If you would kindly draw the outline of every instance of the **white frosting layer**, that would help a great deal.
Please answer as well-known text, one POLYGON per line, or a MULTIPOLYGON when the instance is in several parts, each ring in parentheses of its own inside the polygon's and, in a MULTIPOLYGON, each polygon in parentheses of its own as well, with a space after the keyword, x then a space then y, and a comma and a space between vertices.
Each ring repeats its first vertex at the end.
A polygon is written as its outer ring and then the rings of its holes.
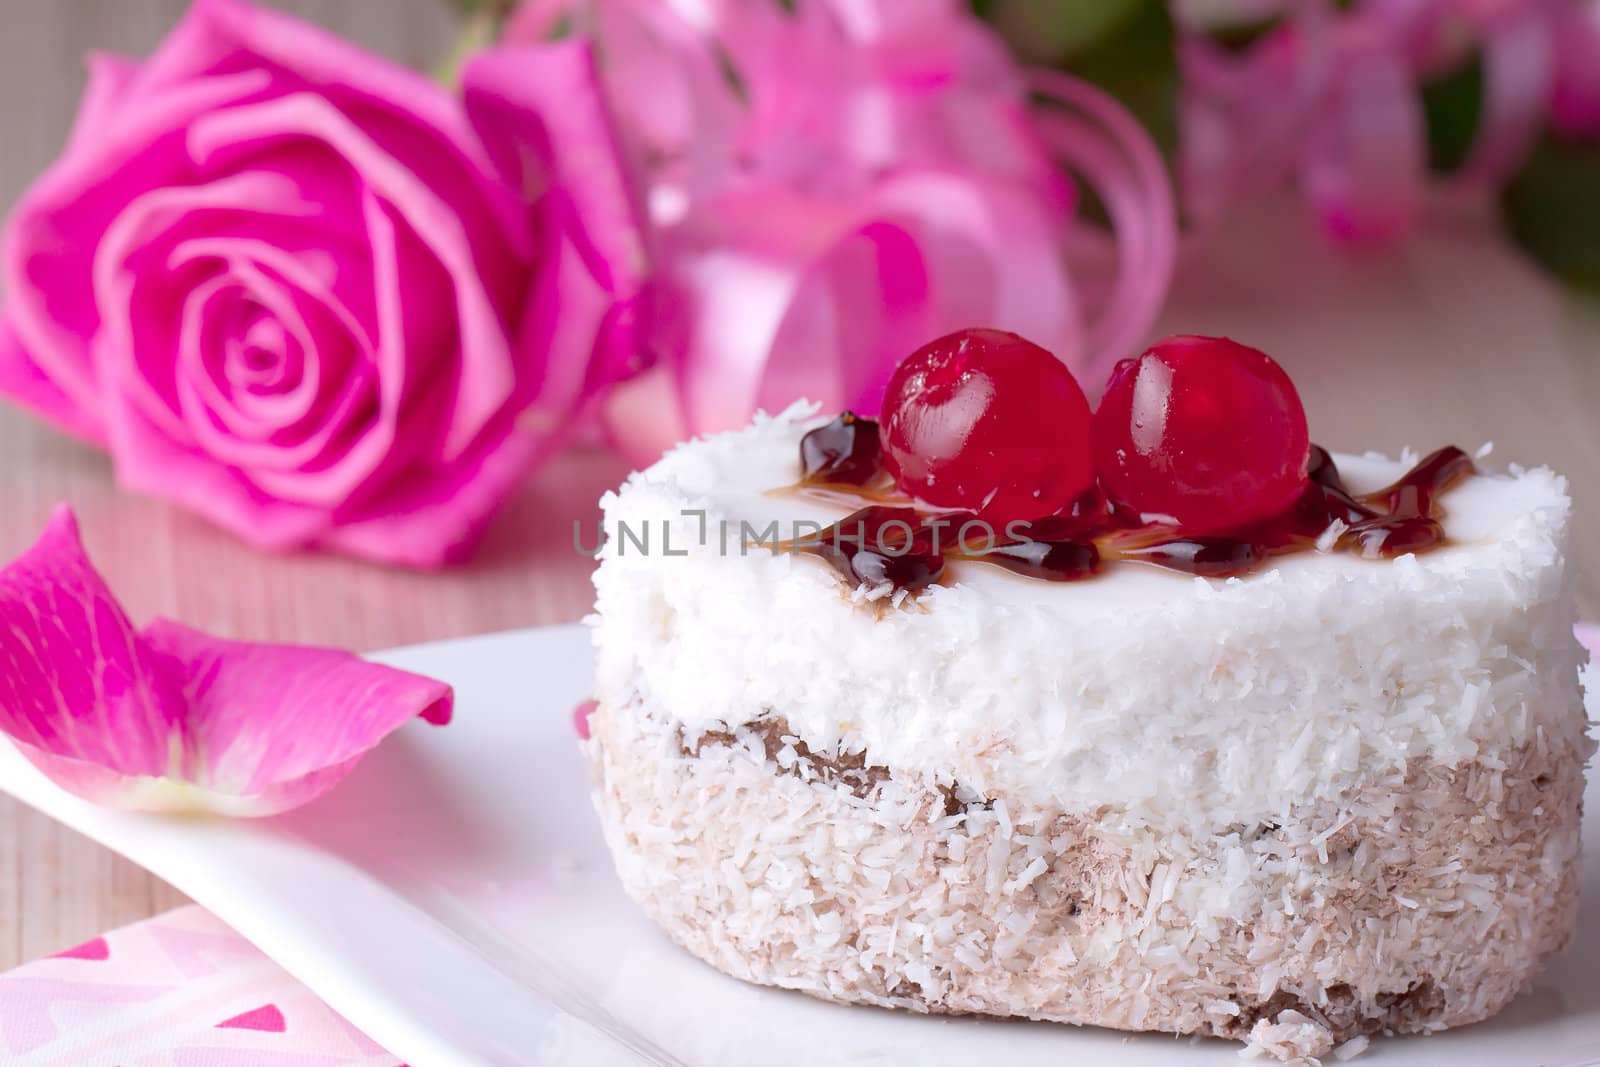
MULTIPOLYGON (((1523 744, 1581 745, 1586 726, 1577 677, 1581 657, 1563 577, 1569 503, 1564 480, 1545 469, 1471 478, 1444 497, 1451 547, 1381 563, 1341 553, 1289 555, 1245 579, 1203 580, 1140 565, 1116 565, 1089 582, 1053 583, 1024 579, 985 564, 957 563, 954 579, 893 610, 865 606, 821 560, 739 546, 776 519, 782 536, 839 518, 846 511, 769 490, 795 481, 803 411, 681 447, 603 500, 608 541, 596 579, 597 698, 618 708, 635 701, 681 723, 688 738, 775 713, 814 750, 867 751, 871 763, 953 779, 969 790, 1069 808, 1125 804, 1134 818, 1215 826, 1271 816, 1306 798, 1333 796, 1415 757, 1447 763, 1523 744)), ((1340 456, 1339 467, 1355 490, 1375 489, 1404 471, 1400 462, 1340 456)))

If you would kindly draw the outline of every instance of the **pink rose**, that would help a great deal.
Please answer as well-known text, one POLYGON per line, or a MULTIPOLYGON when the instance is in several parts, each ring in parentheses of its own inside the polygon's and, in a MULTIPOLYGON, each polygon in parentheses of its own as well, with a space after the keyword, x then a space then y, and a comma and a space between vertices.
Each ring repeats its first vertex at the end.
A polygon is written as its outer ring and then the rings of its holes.
POLYGON ((182 503, 250 542, 275 551, 313 545, 410 566, 435 566, 462 555, 531 464, 549 451, 580 402, 625 372, 644 257, 635 209, 584 43, 496 48, 468 65, 461 102, 435 84, 308 25, 236 0, 201 0, 147 63, 97 56, 80 114, 63 155, 19 202, 3 240, 5 311, 0 323, 0 389, 73 433, 110 449, 120 484, 182 503))

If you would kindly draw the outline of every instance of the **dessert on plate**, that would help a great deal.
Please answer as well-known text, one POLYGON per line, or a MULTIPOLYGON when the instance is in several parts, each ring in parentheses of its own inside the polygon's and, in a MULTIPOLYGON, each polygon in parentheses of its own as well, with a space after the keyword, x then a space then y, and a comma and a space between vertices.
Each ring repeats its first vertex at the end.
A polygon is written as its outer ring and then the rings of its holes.
POLYGON ((607 540, 596 576, 597 707, 588 722, 597 807, 625 889, 679 944, 727 974, 836 1001, 938 1013, 974 1013, 1239 1039, 1288 1061, 1360 1051, 1370 1034, 1428 1032, 1482 1020, 1505 1006, 1568 939, 1576 917, 1580 805, 1589 741, 1565 557, 1569 502, 1564 480, 1546 469, 1490 473, 1455 447, 1404 460, 1331 454, 1312 444, 1293 384, 1265 354, 1221 338, 1173 338, 1120 365, 1094 413, 1063 363, 1015 335, 973 329, 938 340, 904 361, 888 384, 880 419, 797 406, 742 430, 686 443, 603 499, 607 540))

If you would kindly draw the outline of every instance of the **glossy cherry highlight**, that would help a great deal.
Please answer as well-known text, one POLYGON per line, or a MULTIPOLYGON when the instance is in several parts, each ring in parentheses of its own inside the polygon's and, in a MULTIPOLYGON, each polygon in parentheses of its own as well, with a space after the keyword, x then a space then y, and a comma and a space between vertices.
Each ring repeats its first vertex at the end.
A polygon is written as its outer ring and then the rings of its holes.
POLYGON ((1225 338, 1179 336, 1160 342, 1138 357, 1118 364, 1093 420, 1095 462, 1102 489, 1119 508, 1147 521, 1168 522, 1193 535, 1240 528, 1289 510, 1306 488, 1310 447, 1306 419, 1300 399, 1287 374, 1267 354, 1225 338))
POLYGON ((1051 353, 1017 335, 992 329, 967 329, 933 341, 902 362, 888 383, 881 420, 881 438, 887 465, 901 489, 929 505, 973 511, 991 523, 1036 519, 1066 508, 1092 486, 1094 475, 1090 438, 1091 415, 1084 394, 1068 368, 1051 353))

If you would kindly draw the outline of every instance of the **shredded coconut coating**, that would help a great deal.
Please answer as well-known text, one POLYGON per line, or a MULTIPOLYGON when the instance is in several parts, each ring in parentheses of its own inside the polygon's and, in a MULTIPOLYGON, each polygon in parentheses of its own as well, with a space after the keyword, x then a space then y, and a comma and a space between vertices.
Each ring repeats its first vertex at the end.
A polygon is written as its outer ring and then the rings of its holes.
POLYGON ((1210 833, 1148 825, 1118 809, 1044 810, 1000 796, 978 800, 956 782, 810 754, 787 731, 746 727, 689 743, 679 727, 636 705, 595 711, 588 750, 607 839, 626 891, 683 947, 729 975, 834 1000, 935 1013, 977 1013, 1119 1028, 1221 1036, 1292 1063, 1360 1051, 1365 1034, 1434 1031, 1487 1018, 1529 984, 1543 960, 1566 943, 1576 918, 1580 799, 1589 744, 1540 740, 1445 767, 1427 758, 1344 797, 1296 806, 1280 822, 1215 827, 1210 833))

